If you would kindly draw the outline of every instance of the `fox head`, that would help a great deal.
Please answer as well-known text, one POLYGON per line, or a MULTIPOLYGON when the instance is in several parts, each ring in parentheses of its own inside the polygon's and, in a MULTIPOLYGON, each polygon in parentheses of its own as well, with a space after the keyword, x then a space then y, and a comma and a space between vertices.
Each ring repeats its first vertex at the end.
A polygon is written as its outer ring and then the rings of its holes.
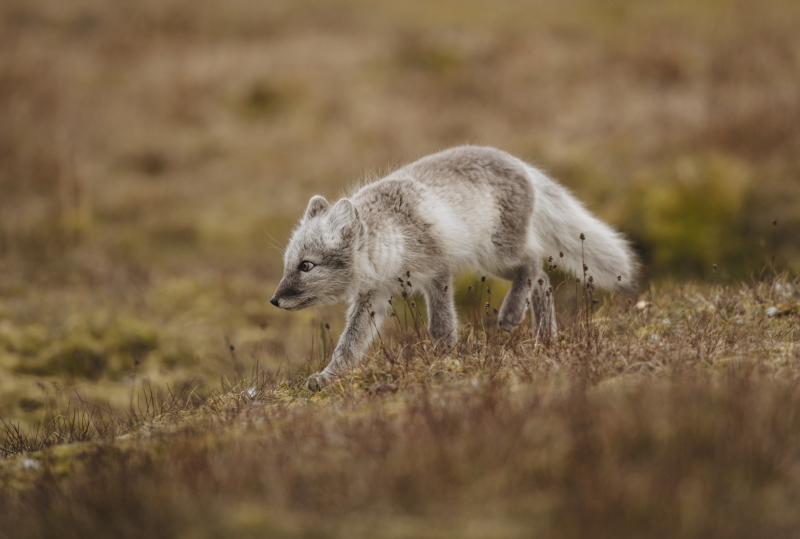
POLYGON ((284 274, 270 302, 275 306, 292 311, 315 305, 333 303, 346 299, 351 293, 355 275, 355 258, 359 239, 362 233, 362 223, 355 207, 349 199, 341 199, 332 206, 322 196, 315 196, 310 201, 303 217, 292 235, 284 256, 284 274))

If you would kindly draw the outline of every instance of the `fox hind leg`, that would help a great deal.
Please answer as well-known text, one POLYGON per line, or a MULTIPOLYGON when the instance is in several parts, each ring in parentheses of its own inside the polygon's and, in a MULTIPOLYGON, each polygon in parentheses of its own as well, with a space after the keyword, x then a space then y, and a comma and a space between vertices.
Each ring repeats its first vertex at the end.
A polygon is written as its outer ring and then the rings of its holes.
POLYGON ((457 319, 454 301, 454 294, 451 275, 448 273, 437 276, 425 290, 425 297, 427 306, 429 323, 428 328, 430 336, 438 351, 446 353, 454 349, 457 341, 457 319))
POLYGON ((526 264, 514 270, 510 276, 512 279, 512 285, 501 306, 498 317, 498 326, 501 330, 511 332, 519 326, 524 319, 526 311, 531 300, 531 295, 536 271, 533 265, 526 264))
POLYGON ((547 274, 540 269, 533 284, 531 296, 532 314, 532 336, 534 340, 541 340, 548 344, 557 332, 553 292, 547 274))
POLYGON ((512 272, 512 286, 505 298, 499 312, 498 321, 498 327, 502 330, 511 332, 523 322, 528 305, 532 306, 532 337, 536 340, 544 340, 548 342, 555 334, 557 330, 553 297, 548 276, 544 271, 531 264, 525 264, 512 272))

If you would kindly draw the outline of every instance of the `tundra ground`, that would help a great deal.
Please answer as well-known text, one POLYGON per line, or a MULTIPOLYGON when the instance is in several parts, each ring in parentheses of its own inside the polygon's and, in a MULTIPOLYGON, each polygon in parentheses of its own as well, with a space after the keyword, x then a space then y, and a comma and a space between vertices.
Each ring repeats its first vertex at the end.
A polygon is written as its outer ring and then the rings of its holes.
MULTIPOLYGON (((486 291, 469 314, 457 353, 444 357, 432 354, 416 304, 399 310, 365 365, 317 395, 302 384, 314 361, 294 372, 254 371, 203 395, 186 386, 165 394, 152 389, 136 390, 129 410, 76 401, 71 413, 50 415, 35 430, 24 433, 7 424, 0 467, 2 535, 9 537, 213 537, 274 535, 292 537, 580 537, 793 537, 800 529, 796 508, 800 495, 800 344, 800 290, 797 283, 778 278, 748 286, 669 286, 655 291, 637 307, 613 297, 588 311, 588 302, 566 297, 560 337, 552 343, 531 343, 524 327, 510 335, 493 330, 494 308, 485 308, 486 291)), ((326 347, 327 331, 321 325, 317 351, 326 347)))

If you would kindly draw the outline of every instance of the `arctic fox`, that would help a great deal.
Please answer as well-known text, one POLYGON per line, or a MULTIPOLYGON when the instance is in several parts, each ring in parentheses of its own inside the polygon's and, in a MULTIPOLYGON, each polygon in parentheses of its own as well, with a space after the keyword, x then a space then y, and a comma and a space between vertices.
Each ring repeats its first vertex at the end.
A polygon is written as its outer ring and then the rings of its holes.
POLYGON ((350 301, 346 326, 326 369, 309 377, 307 387, 316 391, 361 361, 384 319, 392 296, 399 291, 400 283, 411 280, 414 290, 422 290, 427 304, 430 337, 440 349, 448 350, 457 343, 457 323, 453 297, 453 274, 466 266, 513 282, 499 310, 498 326, 510 332, 523 321, 528 305, 532 306, 534 337, 557 331, 547 275, 541 268, 543 258, 553 256, 564 270, 582 277, 585 263, 595 285, 604 288, 632 289, 638 264, 626 239, 591 214, 565 189, 534 167, 502 151, 491 147, 461 146, 430 155, 401 168, 332 205, 321 196, 312 197, 298 227, 294 230, 284 256, 284 274, 270 303, 289 311, 345 300, 350 301))

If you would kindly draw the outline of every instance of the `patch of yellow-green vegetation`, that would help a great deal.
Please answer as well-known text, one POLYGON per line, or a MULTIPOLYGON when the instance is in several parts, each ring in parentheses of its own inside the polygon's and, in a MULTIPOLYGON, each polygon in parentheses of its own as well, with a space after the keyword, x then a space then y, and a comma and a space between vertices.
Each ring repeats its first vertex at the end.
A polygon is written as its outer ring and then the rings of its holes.
POLYGON ((64 335, 56 342, 51 342, 40 349, 29 349, 27 354, 13 346, 6 348, 11 353, 17 352, 23 358, 15 369, 18 373, 49 377, 81 378, 96 380, 103 376, 118 380, 123 374, 133 371, 134 367, 142 363, 152 351, 158 348, 158 339, 154 329, 142 321, 117 319, 112 321, 106 320, 99 324, 76 328, 64 335))
POLYGON ((651 254, 654 265, 676 267, 688 264, 695 265, 685 270, 699 272, 716 264, 727 275, 740 263, 738 259, 744 250, 742 233, 746 223, 745 205, 753 187, 750 170, 740 161, 719 156, 689 158, 685 157, 677 161, 674 170, 662 173, 670 179, 646 179, 646 174, 642 174, 640 182, 629 194, 627 217, 630 229, 636 231, 636 236, 653 238, 655 246, 651 254))
POLYGON ((0 460, 0 473, 3 477, 4 487, 14 491, 24 491, 41 473, 44 468, 57 479, 67 477, 72 469, 85 457, 93 451, 89 445, 81 443, 75 443, 68 445, 58 445, 47 450, 29 454, 23 457, 0 460))
MULTIPOLYGON (((309 394, 298 382, 319 366, 319 356, 299 370, 283 369, 280 381, 271 376, 249 380, 235 365, 225 377, 223 393, 213 392, 196 410, 182 409, 181 417, 203 411, 220 414, 255 402, 283 407, 296 403, 330 402, 332 398, 354 399, 424 387, 455 392, 490 381, 505 384, 509 390, 543 379, 579 373, 593 385, 634 379, 636 374, 667 378, 686 369, 712 376, 733 366, 784 378, 796 376, 798 356, 796 319, 800 306, 799 284, 780 277, 751 287, 739 286, 667 285, 651 288, 651 292, 636 304, 623 302, 613 296, 586 316, 584 304, 576 310, 568 295, 557 316, 562 329, 558 341, 548 345, 530 342, 524 327, 508 336, 495 329, 496 313, 485 309, 481 300, 468 308, 457 354, 437 356, 425 338, 424 317, 401 310, 373 347, 373 357, 319 394, 309 394)), ((127 330, 95 324, 93 331, 109 357, 127 357, 132 352, 146 349, 141 343, 153 343, 147 352, 153 354, 162 346, 158 340, 143 338, 149 334, 146 326, 133 324, 127 330), (100 340, 103 335, 116 336, 107 342, 100 340)), ((152 392, 142 417, 126 417, 123 427, 135 430, 144 418, 164 415, 163 402, 168 402, 172 415, 177 402, 192 403, 206 393, 201 383, 175 389, 168 399, 162 390, 153 402, 152 392), (162 399, 161 409, 154 402, 162 399)), ((310 337, 319 343, 311 352, 328 357, 333 341, 330 331, 321 326, 319 333, 310 337)), ((38 381, 40 390, 18 404, 37 411, 45 405, 36 399, 36 394, 48 394, 48 387, 38 381)), ((281 373, 279 364, 260 364, 261 368, 281 373)), ((485 282, 473 294, 487 295, 485 282)), ((246 345, 248 332, 238 334, 246 345)), ((235 346, 228 359, 236 362, 235 346)), ((66 382, 76 375, 67 372, 66 382)), ((131 390, 140 399, 139 389, 131 390)))
POLYGON ((154 386, 163 391, 168 386, 179 389, 187 381, 198 387, 216 386, 221 375, 232 379, 249 372, 257 365, 263 368, 295 370, 308 350, 308 340, 317 330, 320 316, 326 317, 337 332, 342 326, 342 315, 331 309, 300 313, 291 320, 278 314, 268 301, 272 287, 256 279, 235 277, 222 282, 206 278, 169 278, 147 284, 131 296, 105 292, 92 296, 68 290, 42 294, 34 292, 0 299, 0 417, 27 426, 80 397, 88 403, 125 410, 142 399, 142 386, 154 386))

